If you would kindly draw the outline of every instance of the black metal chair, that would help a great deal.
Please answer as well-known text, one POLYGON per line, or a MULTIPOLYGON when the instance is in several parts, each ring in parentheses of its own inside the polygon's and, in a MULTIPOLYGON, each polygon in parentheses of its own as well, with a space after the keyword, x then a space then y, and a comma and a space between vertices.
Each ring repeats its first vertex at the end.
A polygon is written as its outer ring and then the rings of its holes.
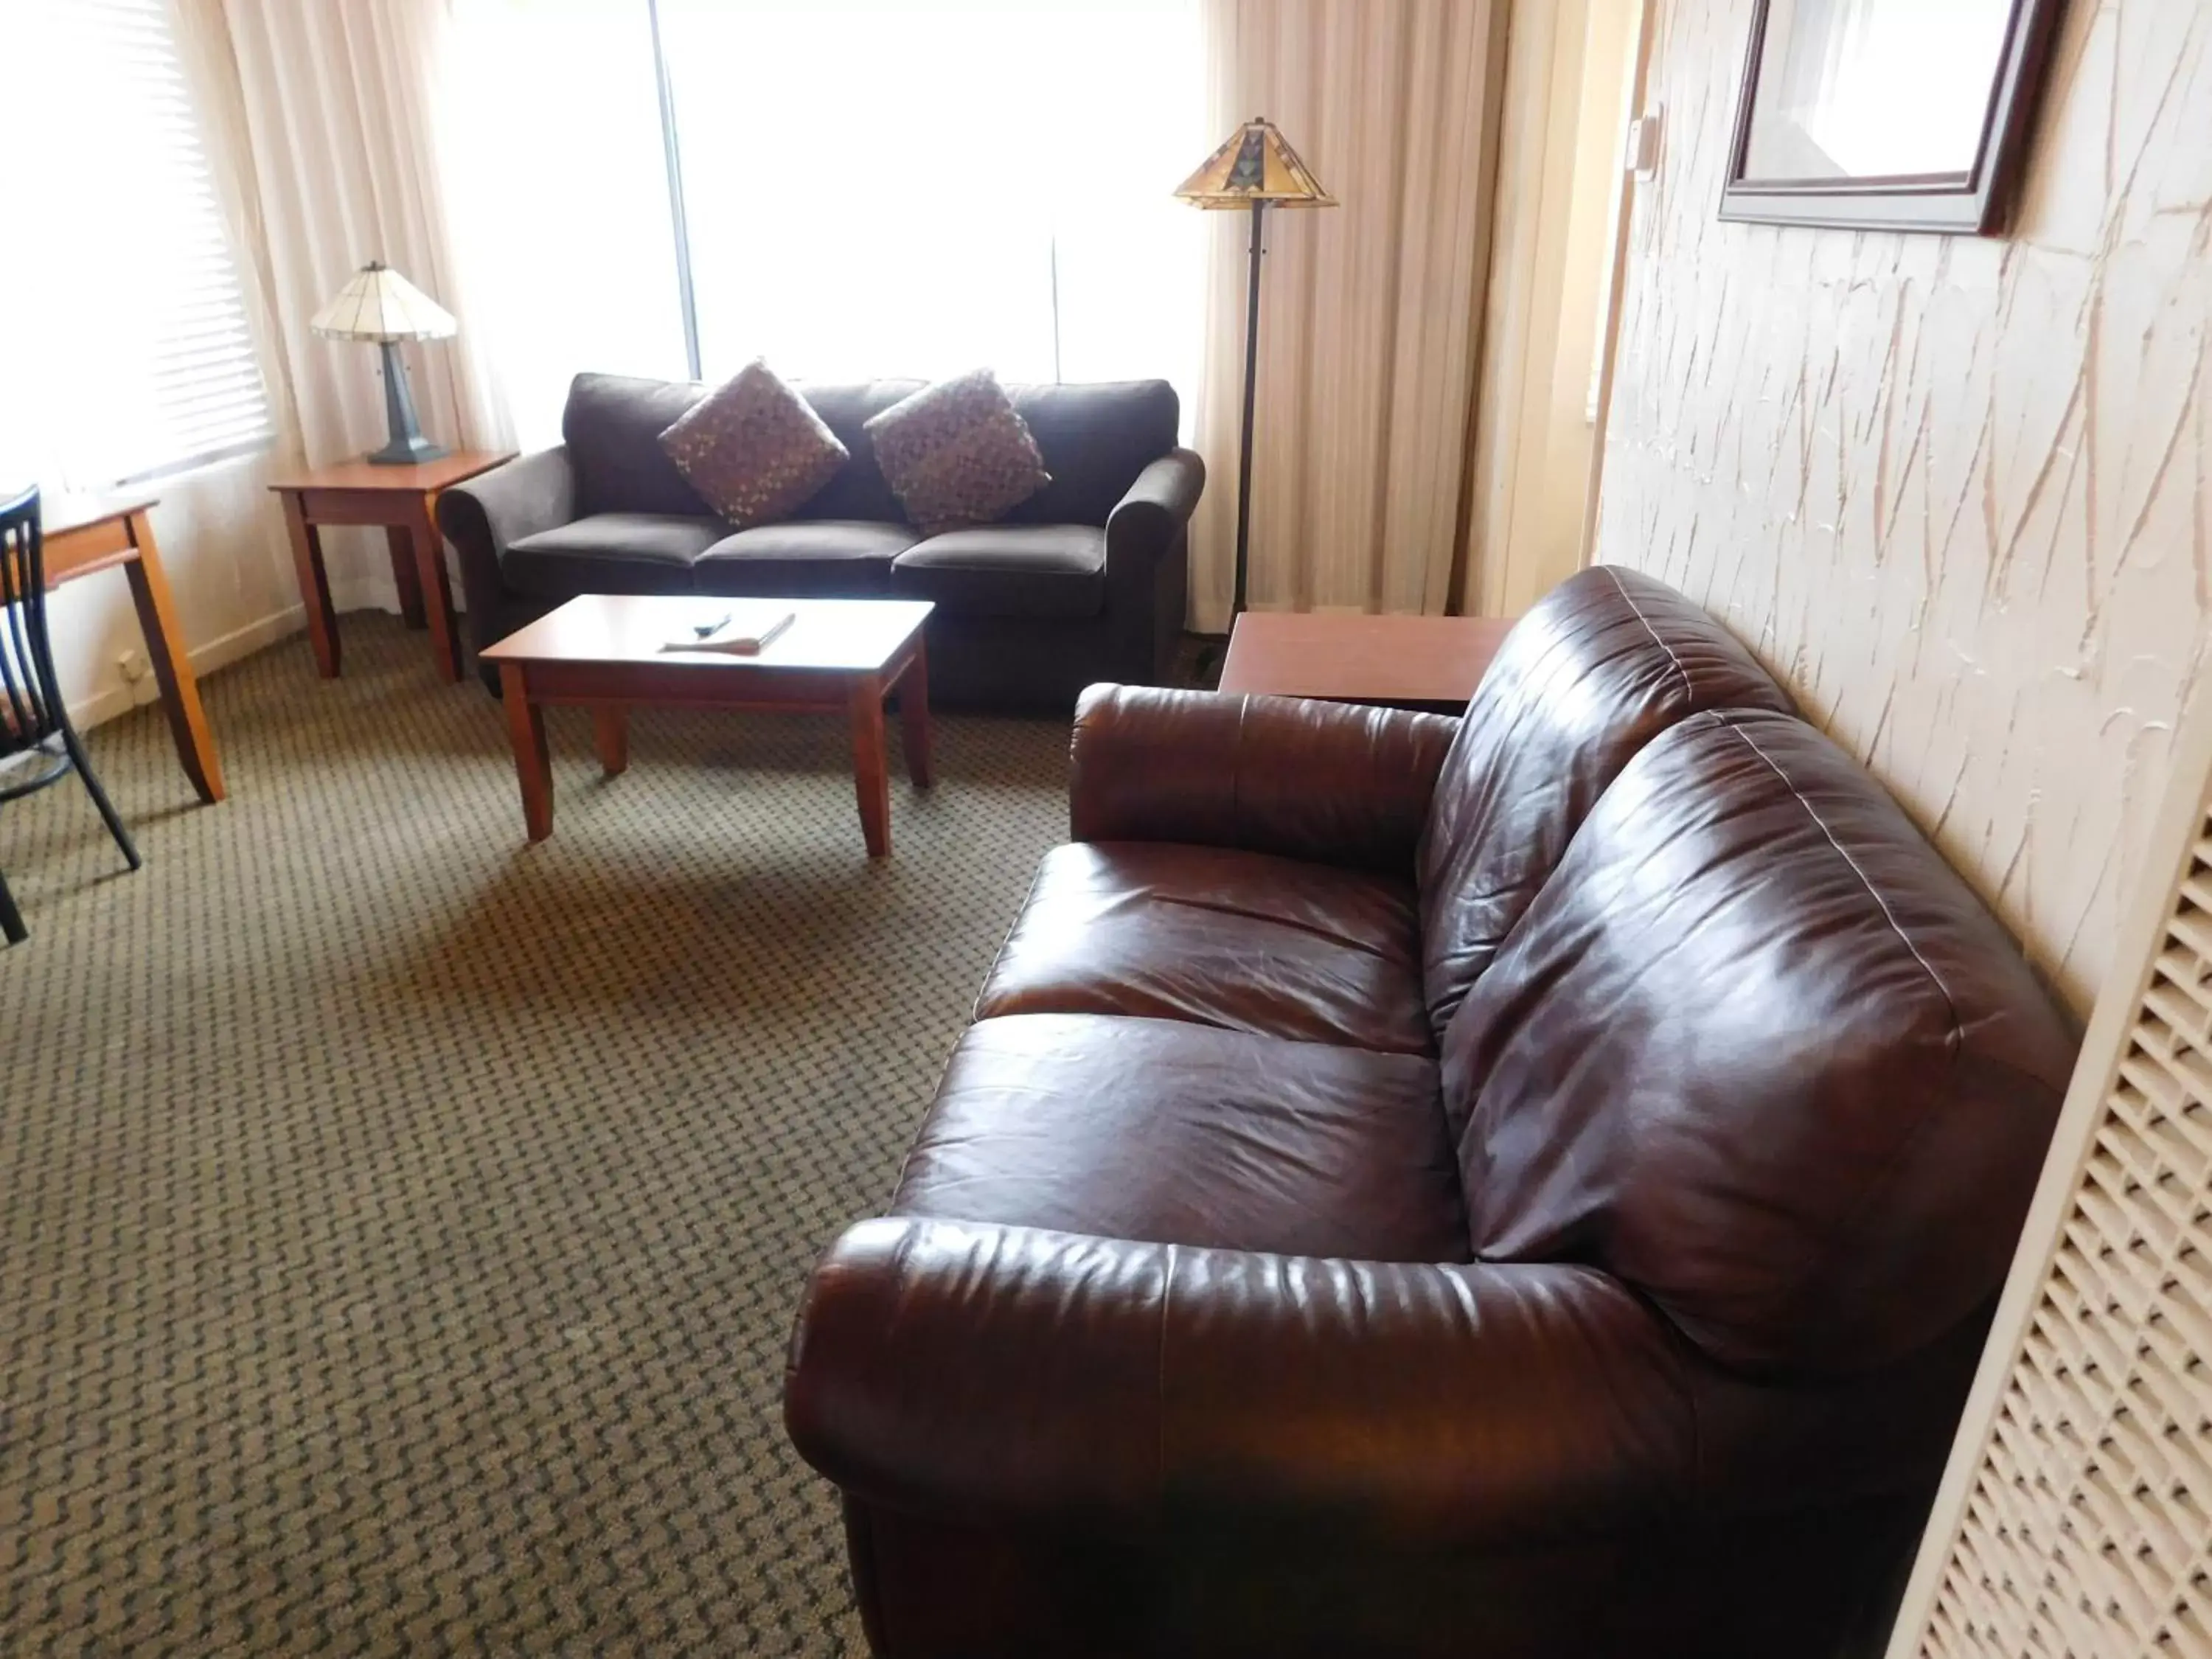
MULTIPOLYGON (((0 804, 42 789, 74 769, 133 871, 143 862, 125 824, 99 781, 63 702, 48 635, 40 493, 34 489, 0 502, 0 762, 36 753, 25 777, 17 766, 0 769, 0 804)), ((0 933, 12 945, 28 936, 19 911, 0 878, 0 933)))

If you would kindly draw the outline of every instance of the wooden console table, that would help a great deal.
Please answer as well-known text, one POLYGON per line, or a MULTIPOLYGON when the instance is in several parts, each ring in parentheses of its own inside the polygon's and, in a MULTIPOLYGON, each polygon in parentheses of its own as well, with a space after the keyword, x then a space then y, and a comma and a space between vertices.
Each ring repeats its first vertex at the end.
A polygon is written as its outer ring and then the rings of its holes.
POLYGON ((48 589, 92 573, 120 566, 125 573, 180 764, 202 801, 212 804, 226 798, 223 778, 148 516, 156 498, 147 496, 105 500, 53 498, 43 525, 43 561, 48 589))
POLYGON ((1317 613, 1246 612, 1236 617, 1218 690, 1226 692, 1276 695, 1397 707, 1457 714, 1463 711, 1513 622, 1506 618, 1317 613))
POLYGON ((411 627, 428 627, 441 678, 456 682, 462 673, 462 652, 435 507, 441 490, 512 459, 512 453, 462 451, 421 464, 389 465, 355 460, 278 477, 269 487, 278 495, 286 518, 312 646, 320 676, 333 678, 340 672, 340 640, 318 531, 324 526, 382 526, 386 529, 392 573, 405 620, 411 627))

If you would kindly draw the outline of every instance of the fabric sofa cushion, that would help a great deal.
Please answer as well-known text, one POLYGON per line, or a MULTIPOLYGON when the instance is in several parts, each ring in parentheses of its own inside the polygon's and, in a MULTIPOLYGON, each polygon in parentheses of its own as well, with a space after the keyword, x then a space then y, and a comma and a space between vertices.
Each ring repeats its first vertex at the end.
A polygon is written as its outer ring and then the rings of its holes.
POLYGON ((1052 482, 1006 515, 1011 522, 1103 525, 1148 465, 1177 447, 1180 417, 1179 400, 1171 385, 1163 380, 1010 386, 1007 394, 1035 440, 1052 482))
POLYGON ((1486 1261, 1586 1261, 1627 1280, 1722 1364, 1800 1372, 1862 1370, 1909 1354, 1974 1315, 2002 1278, 2074 1062, 2074 1027, 1996 921, 1865 771, 1808 724, 1772 711, 1702 714, 1651 740, 1607 792, 1446 1032, 1443 1063, 1447 1117, 1457 1127, 1473 1249, 1486 1261))
POLYGON ((566 598, 586 592, 661 592, 690 591, 693 564, 707 549, 728 533, 726 526, 713 517, 635 513, 595 514, 514 541, 501 555, 501 580, 514 591, 538 597, 566 598))
POLYGON ((749 595, 866 597, 887 591, 892 559, 915 543, 919 533, 905 525, 864 520, 802 520, 757 526, 722 538, 707 550, 695 568, 694 582, 702 592, 749 595))
POLYGON ((739 529, 783 519, 823 488, 850 456, 848 448, 806 403, 757 358, 688 410, 659 435, 661 446, 695 489, 726 520, 739 529))
POLYGON ((1567 579, 1528 611, 1509 635, 1483 678, 1440 772, 1416 860, 1422 910, 1424 987, 1433 1028, 1439 1036, 1552 872, 1590 808, 1631 757, 1658 732, 1703 709, 1736 707, 1791 711, 1790 700, 1726 629, 1669 587, 1638 573, 1600 565, 1567 579))
POLYGON ((852 520, 868 520, 902 526, 906 517, 877 459, 866 422, 921 390, 926 382, 908 378, 848 383, 799 383, 795 388, 850 453, 850 458, 821 491, 794 511, 793 518, 852 520))
POLYGON ((1290 1040, 1417 1054, 1433 1051, 1420 1000, 1413 890, 1404 879, 1227 848, 1133 842, 1064 844, 1048 853, 976 1003, 978 1018, 1032 1012, 1107 1013, 1170 1018, 1290 1040))
POLYGON ((892 1213, 1052 1229, 1102 1237, 1361 1260, 1434 1262, 1468 1259, 1456 1175, 1437 1103, 1434 1063, 1421 1057, 1323 1047, 1156 1019, 1038 1015, 982 1020, 964 1033, 902 1174, 892 1213))
POLYGON ((621 512, 697 517, 711 509, 684 477, 660 444, 660 435, 702 398, 704 389, 696 384, 605 374, 580 374, 573 380, 563 410, 562 432, 574 478, 575 509, 579 516, 621 512))
POLYGON ((938 602, 948 611, 969 615, 1059 618, 1096 617, 1105 604, 1105 532, 1085 525, 1008 525, 973 528, 933 536, 901 554, 891 568, 891 585, 896 591, 938 602))
POLYGON ((995 520, 1051 482, 1031 434, 989 370, 981 369, 927 386, 866 422, 878 464, 911 521, 930 534, 995 520))

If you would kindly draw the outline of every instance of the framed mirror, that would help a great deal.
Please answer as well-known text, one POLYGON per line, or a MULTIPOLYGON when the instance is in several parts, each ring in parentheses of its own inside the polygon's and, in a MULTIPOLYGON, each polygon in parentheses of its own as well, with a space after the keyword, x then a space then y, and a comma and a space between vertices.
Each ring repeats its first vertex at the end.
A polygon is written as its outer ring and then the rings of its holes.
POLYGON ((2062 0, 1756 0, 1721 213, 1723 219, 1816 225, 1990 234, 2002 228, 2011 204, 2062 0))

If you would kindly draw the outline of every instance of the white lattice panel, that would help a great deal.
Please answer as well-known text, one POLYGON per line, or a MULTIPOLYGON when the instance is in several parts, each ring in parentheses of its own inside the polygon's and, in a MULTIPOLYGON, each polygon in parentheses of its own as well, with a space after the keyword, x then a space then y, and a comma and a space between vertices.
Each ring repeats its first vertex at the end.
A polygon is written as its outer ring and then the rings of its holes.
POLYGON ((2179 763, 2121 945, 2120 967, 2100 1001, 1890 1651, 1892 1659, 2170 1658, 2212 1653, 2212 825, 2205 809, 2212 727, 2201 708, 2177 751, 2179 763))

